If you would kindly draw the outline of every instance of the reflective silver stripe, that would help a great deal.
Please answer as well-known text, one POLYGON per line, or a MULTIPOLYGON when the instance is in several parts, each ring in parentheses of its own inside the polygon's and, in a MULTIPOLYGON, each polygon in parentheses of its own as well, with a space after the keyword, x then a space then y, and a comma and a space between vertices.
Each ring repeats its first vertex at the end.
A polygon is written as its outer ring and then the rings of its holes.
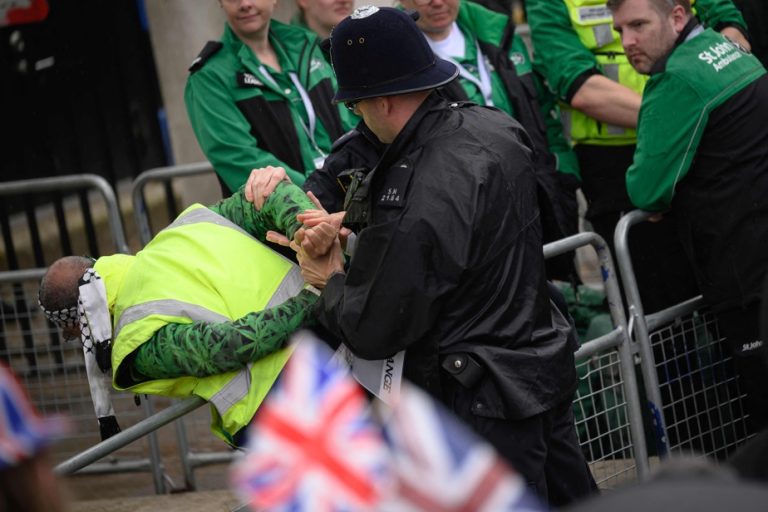
MULTIPOLYGON (((616 82, 619 82, 619 64, 603 64, 603 69, 605 76, 616 82)), ((604 123, 608 135, 624 135, 626 131, 625 127, 604 123)))
POLYGON ((596 43, 597 47, 602 47, 608 45, 614 41, 614 37, 612 32, 612 28, 610 22, 605 24, 595 25, 592 29, 593 33, 596 43))
POLYGON ((616 82, 619 82, 619 64, 610 64, 604 63, 602 66, 605 76, 616 82))
POLYGON ((142 319, 153 314, 173 316, 190 318, 194 321, 219 322, 231 321, 228 317, 215 312, 201 306, 172 299, 163 299, 143 303, 132 306, 124 310, 118 321, 117 325, 115 329, 114 338, 117 339, 120 332, 126 325, 142 319))
MULTIPOLYGON (((172 223, 162 230, 163 231, 177 227, 205 222, 232 229, 246 236, 259 244, 266 245, 242 228, 224 217, 214 212, 208 208, 203 207, 195 209, 184 215, 178 218, 172 223)), ((295 265, 292 261, 276 251, 273 251, 274 255, 279 257, 292 264, 295 265)))
POLYGON ((203 222, 209 222, 223 227, 227 227, 233 229, 250 238, 254 237, 239 226, 222 216, 205 207, 201 207, 193 210, 178 218, 172 223, 162 230, 163 231, 186 225, 203 222))
POLYGON ((290 298, 298 294, 302 289, 304 285, 304 281, 300 269, 297 265, 292 264, 290 271, 288 273, 283 279, 266 306, 268 308, 276 306, 284 302, 290 298))
POLYGON ((246 368, 242 370, 232 377, 222 389, 212 396, 209 401, 217 410, 219 415, 223 417, 230 408, 248 394, 251 386, 251 363, 249 363, 246 368))

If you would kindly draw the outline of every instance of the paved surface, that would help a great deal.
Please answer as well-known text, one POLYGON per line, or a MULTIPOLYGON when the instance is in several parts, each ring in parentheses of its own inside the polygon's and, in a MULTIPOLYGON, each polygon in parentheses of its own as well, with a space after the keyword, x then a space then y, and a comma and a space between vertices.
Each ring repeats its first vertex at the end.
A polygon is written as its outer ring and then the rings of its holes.
POLYGON ((231 492, 224 490, 183 493, 159 496, 149 496, 132 498, 112 499, 105 499, 75 502, 71 507, 71 512, 211 512, 229 512, 238 509, 241 503, 231 492))

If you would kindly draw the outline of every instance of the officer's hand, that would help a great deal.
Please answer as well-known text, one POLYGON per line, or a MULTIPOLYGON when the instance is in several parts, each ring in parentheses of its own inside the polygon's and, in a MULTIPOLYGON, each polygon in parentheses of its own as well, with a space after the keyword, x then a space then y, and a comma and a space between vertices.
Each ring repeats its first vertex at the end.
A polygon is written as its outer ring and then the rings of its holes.
POLYGON ((302 249, 297 254, 297 258, 300 264, 302 276, 306 282, 320 289, 324 288, 331 275, 338 272, 344 273, 344 260, 340 244, 337 238, 335 238, 329 251, 324 255, 318 257, 312 258, 302 249))
POLYGON ((283 181, 291 183, 283 167, 266 166, 268 167, 253 169, 246 183, 244 191, 246 199, 254 204, 254 206, 257 210, 261 210, 267 197, 271 194, 279 183, 283 181))
POLYGON ((312 210, 307 210, 297 215, 297 221, 307 227, 313 227, 323 223, 327 223, 333 226, 338 232, 342 247, 345 247, 346 241, 351 232, 348 228, 341 226, 346 212, 343 211, 334 213, 328 213, 322 206, 314 194, 309 190, 306 195, 314 202, 318 209, 312 210))
POLYGON ((720 33, 725 36, 732 41, 738 44, 748 51, 751 51, 751 46, 750 44, 742 32, 738 28, 731 26, 729 26, 722 29, 720 33))

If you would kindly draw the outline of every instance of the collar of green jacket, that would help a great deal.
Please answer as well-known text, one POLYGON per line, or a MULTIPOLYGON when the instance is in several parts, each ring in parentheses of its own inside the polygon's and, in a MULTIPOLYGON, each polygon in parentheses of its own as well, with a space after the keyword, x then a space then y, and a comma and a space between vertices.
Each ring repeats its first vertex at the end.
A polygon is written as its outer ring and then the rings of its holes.
MULTIPOLYGON (((318 44, 318 37, 312 32, 303 28, 286 24, 273 19, 271 19, 268 38, 277 55, 284 72, 298 71, 302 57, 309 56, 312 52, 306 52, 306 46, 318 44)), ((240 40, 228 24, 226 24, 221 41, 231 52, 237 55, 244 62, 249 62, 259 65, 258 59, 250 48, 240 40)))
POLYGON ((508 25, 511 23, 511 19, 507 16, 490 10, 473 2, 467 0, 463 0, 460 4, 456 21, 457 25, 461 28, 465 35, 469 34, 475 37, 482 42, 491 44, 498 47, 502 47, 512 42, 505 40, 508 25))

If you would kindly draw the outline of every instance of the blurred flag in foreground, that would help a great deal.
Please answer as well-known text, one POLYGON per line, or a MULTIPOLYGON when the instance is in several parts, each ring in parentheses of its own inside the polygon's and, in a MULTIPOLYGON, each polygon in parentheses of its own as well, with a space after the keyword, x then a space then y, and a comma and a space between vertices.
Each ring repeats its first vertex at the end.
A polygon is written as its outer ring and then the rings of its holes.
POLYGON ((541 512, 545 509, 537 498, 530 493, 521 477, 507 466, 491 445, 483 441, 444 407, 418 388, 408 383, 403 383, 399 402, 385 423, 385 432, 397 480, 394 490, 384 510, 391 511, 420 511, 443 512, 488 511, 541 512))
POLYGON ((333 354, 324 344, 305 332, 295 337, 296 347, 278 381, 258 411, 251 428, 247 454, 235 467, 233 474, 236 489, 254 510, 331 511, 376 510, 388 481, 388 456, 379 425, 371 419, 369 404, 362 389, 349 375, 347 370, 331 360, 333 354))
POLYGON ((54 438, 63 434, 67 428, 67 423, 62 417, 42 418, 35 409, 20 384, 10 370, 4 364, 0 363, 0 470, 4 470, 34 456, 46 446, 52 442, 54 438))
POLYGON ((233 478, 237 491, 253 510, 344 511, 374 510, 388 512, 414 511, 447 512, 494 511, 541 512, 545 509, 528 491, 522 479, 505 465, 492 447, 479 439, 449 412, 416 387, 404 382, 394 408, 377 400, 373 414, 362 390, 346 369, 331 361, 332 353, 310 334, 302 333, 297 338, 296 348, 277 383, 260 408, 251 427, 248 453, 234 467, 233 478))

